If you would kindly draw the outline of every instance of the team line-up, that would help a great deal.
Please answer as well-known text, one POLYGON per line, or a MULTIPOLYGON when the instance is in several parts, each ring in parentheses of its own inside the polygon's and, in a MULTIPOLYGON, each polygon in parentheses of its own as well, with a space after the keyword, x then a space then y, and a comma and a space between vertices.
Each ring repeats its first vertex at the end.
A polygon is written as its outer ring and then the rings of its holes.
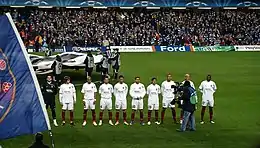
MULTIPOLYGON (((87 111, 90 110, 92 111, 92 122, 94 126, 97 126, 96 119, 96 114, 95 110, 97 94, 98 92, 100 95, 100 101, 99 126, 103 125, 103 114, 104 110, 108 109, 109 119, 109 124, 113 126, 119 124, 119 117, 120 109, 123 113, 123 122, 126 126, 130 124, 127 121, 127 115, 126 111, 127 107, 127 103, 128 85, 124 81, 124 77, 120 75, 118 83, 113 86, 109 83, 109 78, 104 78, 104 83, 100 86, 98 90, 95 84, 91 81, 91 77, 87 77, 87 81, 82 87, 81 92, 83 95, 84 112, 83 115, 83 122, 82 126, 86 126, 87 122, 87 111), (113 94, 115 98, 116 120, 115 125, 112 121, 112 98, 113 94)), ((173 87, 176 85, 174 81, 172 81, 172 74, 167 74, 166 80, 159 86, 156 81, 156 78, 152 78, 151 83, 147 88, 140 82, 140 77, 135 77, 135 82, 130 86, 129 93, 132 99, 131 105, 132 109, 130 125, 134 124, 135 116, 136 111, 139 110, 140 114, 140 124, 145 125, 144 120, 143 122, 144 115, 143 111, 144 105, 143 99, 147 93, 148 97, 148 120, 147 124, 150 125, 151 123, 151 114, 153 110, 155 113, 155 124, 163 124, 165 112, 167 108, 171 109, 174 122, 177 123, 175 105, 171 102, 176 98, 173 87), (162 104, 161 119, 159 122, 159 97, 160 93, 162 96, 162 104)), ((68 111, 70 112, 70 124, 74 126, 74 113, 73 115, 74 106, 76 103, 76 91, 75 87, 71 82, 70 77, 64 76, 65 83, 60 86, 59 95, 59 101, 62 106, 62 125, 65 125, 65 112, 68 111)), ((199 91, 202 93, 202 97, 201 124, 204 124, 204 116, 207 105, 209 107, 210 119, 210 123, 214 123, 213 118, 214 94, 217 88, 215 82, 211 80, 211 75, 207 75, 206 80, 202 81, 199 87, 199 91)), ((46 106, 46 108, 50 107, 52 111, 53 122, 55 126, 58 126, 56 119, 55 104, 55 95, 57 90, 55 84, 52 80, 52 76, 47 76, 47 83, 42 86, 42 90, 46 106)), ((185 81, 181 82, 189 81, 191 87, 195 88, 194 83, 190 79, 190 75, 186 73, 185 77, 185 81)), ((181 111, 180 120, 180 124, 182 124, 183 118, 183 111, 181 111)))

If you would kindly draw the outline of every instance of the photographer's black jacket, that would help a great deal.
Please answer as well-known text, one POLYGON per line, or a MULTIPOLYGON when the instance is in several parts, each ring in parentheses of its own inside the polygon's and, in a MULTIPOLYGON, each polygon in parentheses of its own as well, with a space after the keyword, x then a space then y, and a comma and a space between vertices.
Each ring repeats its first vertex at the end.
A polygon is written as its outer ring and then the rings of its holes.
POLYGON ((112 59, 114 61, 112 66, 116 68, 120 66, 120 53, 118 52, 116 53, 115 53, 112 59))
POLYGON ((34 144, 29 147, 30 148, 49 148, 49 147, 41 142, 34 142, 36 143, 32 143, 34 144))
POLYGON ((44 99, 45 100, 49 100, 47 101, 51 100, 55 101, 55 94, 56 96, 58 89, 57 91, 57 86, 54 82, 48 83, 49 82, 45 82, 42 86, 41 88, 44 99))
POLYGON ((87 71, 87 69, 92 68, 93 68, 95 64, 94 63, 94 58, 92 54, 88 54, 85 59, 84 61, 85 67, 85 71, 87 71))
POLYGON ((191 112, 191 113, 195 111, 195 105, 193 104, 191 104, 190 100, 191 94, 188 87, 183 87, 183 94, 181 98, 181 100, 183 100, 182 110, 183 109, 185 111, 191 112))

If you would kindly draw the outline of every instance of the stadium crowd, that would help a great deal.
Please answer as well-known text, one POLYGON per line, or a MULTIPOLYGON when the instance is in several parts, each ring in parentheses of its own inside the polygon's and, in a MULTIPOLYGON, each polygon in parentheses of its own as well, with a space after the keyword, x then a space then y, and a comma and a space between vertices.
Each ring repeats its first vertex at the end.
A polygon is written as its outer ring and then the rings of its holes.
POLYGON ((191 44, 199 46, 210 45, 251 45, 260 44, 260 15, 259 10, 187 10, 177 10, 169 9, 157 10, 135 9, 131 10, 109 9, 67 9, 63 8, 43 9, 30 9, 22 8, 18 9, 4 8, 0 8, 4 12, 11 12, 17 27, 26 45, 30 45, 47 46, 47 44, 54 46, 73 45, 82 46, 86 46, 133 45, 178 45, 191 44))

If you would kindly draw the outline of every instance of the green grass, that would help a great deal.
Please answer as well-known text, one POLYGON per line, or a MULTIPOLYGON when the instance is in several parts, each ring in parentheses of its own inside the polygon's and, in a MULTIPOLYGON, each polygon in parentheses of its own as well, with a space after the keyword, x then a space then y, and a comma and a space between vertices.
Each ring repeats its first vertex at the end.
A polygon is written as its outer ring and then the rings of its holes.
MULTIPOLYGON (((91 124, 91 116, 89 112, 88 117, 89 124, 84 128, 81 127, 83 107, 80 92, 81 86, 77 88, 77 101, 75 113, 76 125, 75 127, 66 126, 57 128, 53 127, 55 142, 57 148, 144 148, 171 148, 175 147, 182 148, 246 148, 253 147, 260 138, 260 121, 259 114, 260 97, 259 99, 260 65, 259 52, 205 52, 201 53, 137 53, 123 54, 121 72, 125 77, 126 83, 130 85, 134 80, 134 76, 140 76, 142 81, 147 87, 152 76, 157 76, 159 84, 165 79, 166 73, 171 72, 175 81, 182 81, 185 73, 190 73, 194 82, 195 82, 196 88, 209 72, 219 88, 215 96, 215 117, 216 124, 212 125, 207 122, 204 126, 197 124, 197 132, 178 133, 174 130, 180 127, 172 123, 171 113, 167 110, 165 124, 159 126, 154 124, 142 127, 138 124, 128 127, 121 125, 116 127, 112 127, 107 124, 107 113, 105 113, 105 124, 101 127, 93 127, 91 124)), ((26 148, 33 142, 33 135, 23 136, 8 140, 0 141, 0 145, 4 148, 26 148)), ((65 75, 71 75, 74 84, 82 84, 84 81, 84 71, 76 71, 66 70, 65 75)), ((60 106, 57 102, 57 109, 58 119, 60 119, 60 106)), ((45 143, 50 143, 48 133, 45 133, 45 143)), ((196 114, 197 123, 199 122, 200 110, 200 106, 196 114)), ((147 99, 145 99, 145 117, 147 117, 147 99)), ((99 80, 99 75, 95 74, 93 80, 99 80)), ((128 112, 128 118, 129 120, 131 110, 129 107, 128 112)), ((128 96, 128 103, 132 99, 128 96)), ((208 120, 208 113, 204 119, 208 120)), ((97 118, 99 112, 97 108, 97 118)))

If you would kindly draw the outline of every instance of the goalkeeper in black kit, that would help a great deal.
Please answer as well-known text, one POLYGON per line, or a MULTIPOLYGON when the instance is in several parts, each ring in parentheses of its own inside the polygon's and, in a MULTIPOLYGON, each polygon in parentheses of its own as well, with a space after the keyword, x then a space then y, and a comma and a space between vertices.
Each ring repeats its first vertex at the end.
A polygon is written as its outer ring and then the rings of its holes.
POLYGON ((57 93, 57 86, 55 82, 53 81, 52 76, 48 75, 45 83, 41 86, 41 90, 44 98, 44 101, 46 105, 46 109, 48 109, 50 107, 52 113, 53 121, 54 126, 58 126, 56 119, 55 102, 55 96, 57 93))

